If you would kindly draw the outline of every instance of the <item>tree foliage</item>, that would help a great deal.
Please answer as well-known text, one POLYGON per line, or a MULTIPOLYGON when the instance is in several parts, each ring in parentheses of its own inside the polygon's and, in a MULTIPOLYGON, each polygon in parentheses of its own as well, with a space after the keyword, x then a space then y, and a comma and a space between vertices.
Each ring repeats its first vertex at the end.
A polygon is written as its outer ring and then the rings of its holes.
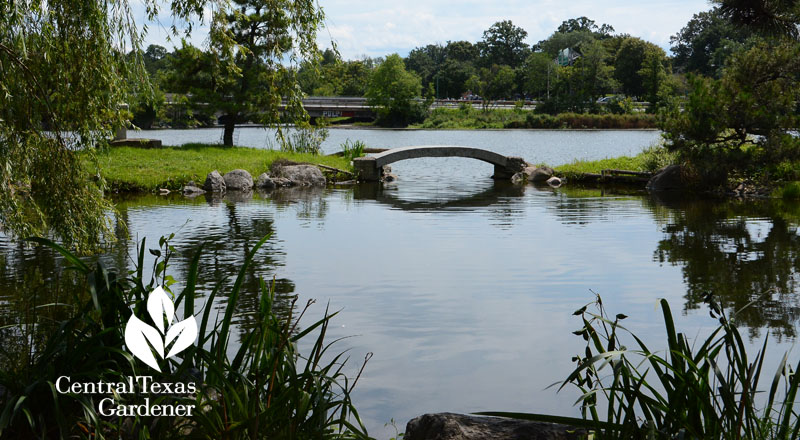
POLYGON ((480 50, 484 65, 488 66, 497 65, 506 65, 514 68, 520 65, 525 59, 529 50, 529 45, 523 41, 527 38, 528 33, 523 29, 514 25, 510 20, 505 20, 496 23, 483 33, 483 38, 479 45, 480 50))
POLYGON ((583 16, 580 17, 566 20, 558 27, 556 32, 560 33, 585 32, 590 32, 601 38, 604 37, 609 37, 614 32, 614 28, 611 25, 605 24, 598 26, 595 21, 583 16))
POLYGON ((674 57, 673 64, 676 70, 718 77, 725 61, 737 47, 746 41, 752 34, 748 29, 740 26, 735 26, 721 14, 717 7, 712 10, 698 13, 675 35, 670 38, 674 57))
POLYGON ((776 37, 787 37, 794 40, 800 37, 800 29, 798 25, 800 21, 800 1, 796 0, 715 0, 719 5, 720 13, 736 25, 745 27, 761 34, 776 37))
POLYGON ((552 58, 549 54, 541 52, 534 52, 529 55, 522 66, 521 70, 523 89, 528 95, 540 98, 546 97, 548 94, 550 83, 556 80, 554 71, 556 66, 552 58))
POLYGON ((681 153, 682 157, 693 164, 709 182, 719 183, 733 171, 751 171, 787 160, 794 161, 800 159, 800 142, 789 133, 800 125, 800 118, 797 112, 797 103, 800 97, 800 44, 784 42, 773 47, 762 41, 751 48, 734 53, 720 80, 696 76, 692 81, 692 90, 682 112, 677 106, 667 113, 662 126, 670 148, 681 153))
POLYGON ((324 17, 313 0, 296 1, 282 0, 233 0, 231 10, 221 10, 214 15, 208 53, 201 53, 186 46, 179 54, 189 58, 178 62, 177 66, 190 68, 175 68, 176 87, 182 92, 191 94, 193 100, 221 113, 220 121, 224 124, 223 142, 227 146, 233 146, 233 132, 236 124, 252 121, 274 126, 284 118, 295 121, 303 121, 308 118, 302 106, 302 94, 297 85, 297 71, 301 62, 308 60, 316 61, 320 55, 316 45, 316 33, 324 17), (282 100, 285 105, 281 111, 282 100))
POLYGON ((635 37, 627 37, 622 42, 615 58, 615 77, 619 82, 624 93, 631 96, 643 96, 646 92, 642 79, 639 73, 648 54, 649 53, 659 53, 665 59, 664 51, 654 44, 635 37))
POLYGON ((0 228, 22 236, 52 233, 66 243, 83 250, 97 246, 111 226, 106 214, 112 207, 103 197, 104 183, 99 177, 92 179, 87 170, 96 171, 95 152, 107 144, 115 129, 125 124, 125 116, 118 107, 127 97, 126 80, 142 72, 141 63, 130 63, 119 51, 125 45, 140 46, 140 34, 132 25, 127 3, 96 1, 49 1, 34 0, 23 2, 0 2, 0 140, 0 228))
MULTIPOLYGON (((128 113, 120 109, 120 103, 136 103, 131 93, 150 94, 145 67, 162 61, 164 51, 154 46, 142 55, 141 44, 143 33, 137 28, 128 1, 99 1, 33 0, 0 3, 0 173, 0 226, 7 232, 23 235, 50 233, 70 246, 83 250, 97 247, 110 230, 109 214, 114 209, 103 196, 105 185, 96 166, 95 154, 107 145, 115 130, 127 124, 128 113), (133 57, 124 55, 132 50, 133 57)), ((210 37, 214 58, 202 60, 216 68, 204 73, 211 77, 214 91, 228 93, 246 89, 243 83, 269 85, 259 92, 255 103, 248 98, 245 111, 260 105, 261 120, 275 120, 281 97, 286 97, 289 114, 302 114, 299 89, 294 85, 292 65, 299 59, 316 51, 315 35, 322 15, 312 0, 266 0, 215 5, 210 37)), ((202 17, 207 0, 174 0, 170 5, 176 29, 181 22, 191 26, 190 17, 202 17)), ((144 4, 149 19, 159 14, 159 3, 154 0, 145 0, 144 4)))
POLYGON ((422 109, 414 99, 420 97, 422 88, 420 79, 415 73, 407 71, 401 57, 395 53, 387 57, 381 65, 377 67, 370 77, 369 83, 366 94, 370 106, 374 107, 378 115, 378 123, 382 125, 403 126, 407 125, 420 117, 422 109))

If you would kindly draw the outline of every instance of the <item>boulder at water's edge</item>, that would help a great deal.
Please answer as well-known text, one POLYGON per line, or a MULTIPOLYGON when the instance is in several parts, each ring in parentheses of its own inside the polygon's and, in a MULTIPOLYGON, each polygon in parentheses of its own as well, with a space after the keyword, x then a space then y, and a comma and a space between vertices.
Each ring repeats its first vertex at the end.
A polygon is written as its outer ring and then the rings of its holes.
POLYGON ((224 193, 226 190, 226 184, 224 179, 217 169, 208 174, 204 184, 203 189, 208 192, 217 193, 224 193))
POLYGON ((227 191, 249 191, 253 186, 253 179, 248 171, 241 169, 236 169, 229 172, 224 175, 224 179, 227 191))

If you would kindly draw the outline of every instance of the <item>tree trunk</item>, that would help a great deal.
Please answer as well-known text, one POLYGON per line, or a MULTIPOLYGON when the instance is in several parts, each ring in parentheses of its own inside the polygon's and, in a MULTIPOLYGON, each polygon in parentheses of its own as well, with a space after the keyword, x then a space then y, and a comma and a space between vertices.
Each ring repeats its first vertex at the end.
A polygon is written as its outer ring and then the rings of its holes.
POLYGON ((233 134, 235 126, 235 123, 232 117, 224 123, 224 129, 223 142, 224 146, 233 147, 233 134))

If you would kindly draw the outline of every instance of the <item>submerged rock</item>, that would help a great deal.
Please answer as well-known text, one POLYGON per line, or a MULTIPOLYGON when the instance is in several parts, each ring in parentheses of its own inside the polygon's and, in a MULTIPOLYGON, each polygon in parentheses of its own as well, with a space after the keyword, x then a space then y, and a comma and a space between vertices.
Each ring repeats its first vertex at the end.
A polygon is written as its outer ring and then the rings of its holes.
POLYGON ((203 189, 208 192, 217 193, 224 193, 226 190, 226 184, 224 179, 217 169, 208 174, 204 184, 203 189))
POLYGON ((586 432, 569 426, 557 424, 491 417, 485 417, 448 413, 426 414, 411 420, 407 423, 404 440, 483 440, 487 439, 502 440, 569 440, 585 438, 586 432))
POLYGON ((231 191, 248 191, 252 189, 253 185, 253 180, 251 175, 245 170, 241 169, 237 169, 224 174, 224 180, 227 190, 231 191))
POLYGON ((511 176, 511 183, 516 185, 519 184, 523 184, 526 180, 526 175, 522 172, 518 172, 511 176))
POLYGON ((562 184, 562 180, 558 177, 554 176, 550 178, 545 182, 549 185, 556 188, 561 186, 562 184))

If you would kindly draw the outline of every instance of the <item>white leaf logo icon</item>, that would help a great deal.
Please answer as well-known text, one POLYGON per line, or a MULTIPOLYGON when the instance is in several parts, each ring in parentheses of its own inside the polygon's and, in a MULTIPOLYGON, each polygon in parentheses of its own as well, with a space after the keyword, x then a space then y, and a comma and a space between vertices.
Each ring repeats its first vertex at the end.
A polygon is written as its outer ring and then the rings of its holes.
POLYGON ((147 310, 156 326, 151 326, 132 315, 125 328, 125 342, 128 349, 132 354, 157 371, 161 371, 154 353, 161 359, 166 359, 179 353, 193 344, 198 334, 197 324, 194 316, 190 316, 184 320, 173 324, 174 316, 174 304, 160 285, 148 296, 147 305, 147 310), (165 358, 164 351, 171 345, 172 346, 165 358))
POLYGON ((198 333, 196 321, 193 316, 192 316, 182 321, 181 321, 170 327, 166 335, 165 342, 165 349, 174 340, 176 340, 166 357, 169 358, 179 353, 193 344, 198 333))
POLYGON ((148 312, 162 335, 165 333, 165 320, 167 328, 170 325, 174 316, 174 306, 171 300, 161 286, 159 286, 148 296, 147 305, 148 312))
POLYGON ((160 372, 160 369, 148 343, 149 342, 161 358, 163 358, 163 339, 157 330, 140 320, 133 314, 126 326, 125 333, 125 341, 129 351, 145 363, 160 372))

